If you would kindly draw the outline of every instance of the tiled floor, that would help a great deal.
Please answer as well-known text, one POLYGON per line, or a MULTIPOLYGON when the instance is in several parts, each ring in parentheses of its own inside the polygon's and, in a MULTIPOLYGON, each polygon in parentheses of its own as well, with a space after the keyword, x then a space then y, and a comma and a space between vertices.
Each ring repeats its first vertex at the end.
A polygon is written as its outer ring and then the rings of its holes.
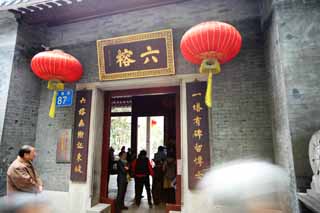
MULTIPOLYGON (((144 188, 143 194, 144 198, 141 201, 141 203, 139 207, 134 204, 134 180, 132 179, 128 184, 127 191, 125 199, 125 205, 129 207, 129 210, 124 210, 123 213, 164 213, 165 211, 165 206, 166 205, 162 204, 158 206, 154 206, 150 209, 148 205, 147 197, 145 189, 144 188)), ((116 198, 117 194, 117 180, 116 182, 117 176, 115 175, 111 175, 109 183, 109 197, 112 198, 116 198)))

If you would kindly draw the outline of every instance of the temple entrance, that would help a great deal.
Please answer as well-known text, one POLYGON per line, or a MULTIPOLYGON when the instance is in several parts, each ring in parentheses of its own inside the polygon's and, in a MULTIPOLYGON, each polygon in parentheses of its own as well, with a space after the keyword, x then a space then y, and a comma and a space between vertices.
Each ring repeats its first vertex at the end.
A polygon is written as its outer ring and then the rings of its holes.
POLYGON ((124 150, 128 156, 127 160, 129 167, 139 154, 141 150, 145 150, 155 172, 155 178, 150 178, 151 191, 153 196, 152 203, 157 204, 149 208, 146 192, 144 188, 141 203, 138 207, 135 202, 135 181, 133 175, 128 184, 125 199, 125 204, 129 209, 122 212, 165 212, 169 210, 179 210, 181 203, 181 175, 179 172, 179 167, 181 162, 180 133, 180 102, 179 87, 167 87, 163 88, 155 88, 115 91, 110 91, 105 93, 104 134, 104 138, 102 154, 101 189, 100 201, 106 203, 112 204, 114 213, 117 193, 117 172, 116 163, 119 159, 119 151, 124 150), (155 159, 159 147, 164 148, 165 152, 164 167, 155 159))

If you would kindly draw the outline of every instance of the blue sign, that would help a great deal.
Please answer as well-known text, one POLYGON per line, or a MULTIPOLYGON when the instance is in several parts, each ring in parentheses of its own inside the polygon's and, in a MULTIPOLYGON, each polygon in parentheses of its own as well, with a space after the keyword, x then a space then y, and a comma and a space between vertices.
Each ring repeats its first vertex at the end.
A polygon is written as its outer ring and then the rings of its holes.
POLYGON ((57 91, 56 106, 59 107, 63 107, 72 106, 73 98, 73 90, 71 89, 67 89, 65 90, 57 91))

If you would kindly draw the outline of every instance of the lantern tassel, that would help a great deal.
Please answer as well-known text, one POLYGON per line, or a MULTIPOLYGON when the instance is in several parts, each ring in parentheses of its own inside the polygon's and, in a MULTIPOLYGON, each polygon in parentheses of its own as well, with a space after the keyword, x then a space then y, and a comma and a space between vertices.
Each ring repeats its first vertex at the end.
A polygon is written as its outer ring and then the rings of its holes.
POLYGON ((47 87, 49 90, 53 90, 53 95, 51 104, 49 112, 49 116, 50 118, 54 118, 55 116, 56 100, 57 96, 57 92, 58 90, 62 90, 64 89, 64 85, 61 81, 57 80, 50 80, 47 87))
POLYGON ((208 108, 211 108, 212 106, 212 79, 213 73, 211 72, 209 72, 208 77, 206 92, 205 98, 205 102, 208 108))
POLYGON ((220 70, 220 65, 217 59, 213 58, 214 59, 206 59, 202 61, 200 68, 200 73, 208 73, 207 90, 206 88, 205 102, 208 108, 211 108, 212 106, 212 82, 213 74, 217 74, 220 73, 221 69, 220 70))
POLYGON ((51 104, 50 108, 49 115, 50 118, 54 118, 55 117, 55 113, 56 103, 57 92, 58 91, 54 90, 51 104))

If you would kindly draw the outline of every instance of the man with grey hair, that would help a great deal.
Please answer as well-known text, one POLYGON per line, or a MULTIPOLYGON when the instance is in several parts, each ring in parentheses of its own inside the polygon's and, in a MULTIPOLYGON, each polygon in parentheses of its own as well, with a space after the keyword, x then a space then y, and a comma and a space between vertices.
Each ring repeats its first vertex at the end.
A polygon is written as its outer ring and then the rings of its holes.
POLYGON ((13 193, 21 192, 34 193, 38 193, 42 192, 43 188, 42 182, 36 172, 32 163, 32 162, 36 156, 36 151, 34 147, 27 145, 25 145, 20 148, 17 159, 13 161, 13 162, 9 167, 7 173, 7 194, 9 195, 13 193))
POLYGON ((286 201, 283 199, 289 196, 290 184, 289 175, 281 168, 268 162, 256 160, 242 160, 226 163, 215 167, 208 171, 198 186, 197 191, 193 192, 192 202, 187 202, 184 209, 185 213, 201 212, 224 213, 289 213, 286 201))

